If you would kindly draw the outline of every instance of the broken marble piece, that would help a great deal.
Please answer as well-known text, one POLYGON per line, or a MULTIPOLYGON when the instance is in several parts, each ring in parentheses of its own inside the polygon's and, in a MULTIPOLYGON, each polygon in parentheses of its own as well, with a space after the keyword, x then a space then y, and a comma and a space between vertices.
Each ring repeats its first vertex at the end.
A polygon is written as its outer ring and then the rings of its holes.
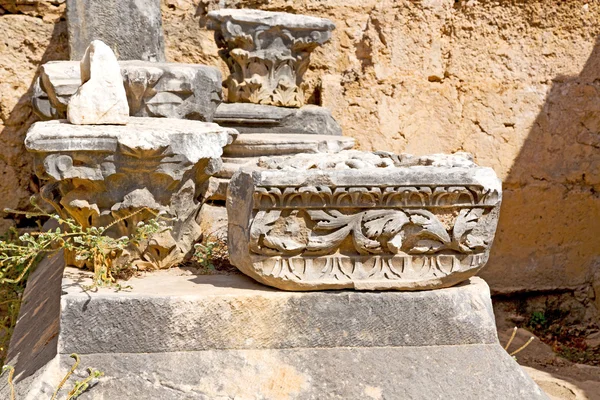
MULTIPOLYGON (((217 107, 221 102, 221 75, 218 68, 202 65, 171 63, 157 63, 142 61, 120 61, 119 63, 129 106, 129 115, 140 117, 159 117, 189 119, 211 122, 217 107)), ((80 85, 80 63, 73 61, 55 61, 44 64, 36 84, 39 90, 34 91, 32 102, 37 115, 44 120, 66 118, 67 104, 80 85)))
POLYGON ((165 62, 165 53, 160 0, 66 0, 67 10, 68 39, 71 60, 78 60, 82 58, 89 43, 93 40, 101 40, 111 47, 120 60, 138 60, 158 62, 165 62))
POLYGON ((215 31, 215 41, 221 49, 220 54, 228 66, 231 73, 225 83, 228 90, 228 102, 243 102, 290 107, 302 107, 305 102, 303 76, 308 67, 310 54, 314 49, 330 40, 332 31, 336 27, 330 20, 309 16, 249 9, 221 9, 207 13, 208 28, 215 31))
POLYGON ((121 74, 120 67, 114 54, 108 46, 99 40, 94 40, 90 44, 80 64, 81 85, 70 99, 67 108, 67 118, 70 123, 78 125, 92 125, 111 124, 122 125, 126 124, 129 118, 129 108, 121 74))
POLYGON ((349 150, 325 156, 304 154, 287 157, 265 157, 260 159, 255 168, 236 171, 229 183, 227 203, 228 221, 228 239, 231 262, 243 272, 262 283, 286 290, 315 290, 352 288, 362 290, 410 290, 433 289, 452 286, 476 274, 486 263, 495 233, 502 195, 501 184, 492 169, 477 166, 465 154, 416 157, 381 152, 371 153, 349 150))
POLYGON ((130 107, 131 115, 142 117, 161 117, 196 120, 211 122, 222 97, 222 80, 220 71, 214 67, 202 65, 171 63, 155 63, 136 61, 125 61, 120 64, 130 107))
POLYGON ((355 144, 355 139, 348 137, 328 135, 313 135, 281 133, 283 134, 246 134, 240 135, 230 144, 224 148, 223 158, 223 168, 210 179, 211 183, 208 192, 211 200, 225 200, 229 180, 238 169, 250 169, 255 166, 261 157, 269 157, 305 153, 313 155, 322 154, 326 159, 329 155, 353 148, 355 144))
POLYGON ((341 127, 333 117, 327 108, 314 105, 306 105, 299 108, 290 108, 248 103, 221 103, 216 110, 214 121, 222 126, 231 127, 242 133, 282 133, 328 135, 342 135, 341 127))
POLYGON ((123 260, 144 267, 167 268, 181 261, 201 235, 197 217, 203 198, 203 188, 208 178, 221 168, 222 149, 236 137, 237 131, 211 123, 163 118, 139 118, 131 117, 127 125, 73 125, 61 120, 34 123, 28 132, 25 141, 26 148, 34 154, 36 173, 44 183, 41 193, 43 199, 49 202, 59 214, 74 219, 84 227, 105 226, 122 217, 144 208, 148 209, 127 220, 115 224, 108 233, 117 237, 133 234, 137 222, 161 213, 170 229, 153 236, 149 242, 138 250, 130 249, 124 253, 123 260))

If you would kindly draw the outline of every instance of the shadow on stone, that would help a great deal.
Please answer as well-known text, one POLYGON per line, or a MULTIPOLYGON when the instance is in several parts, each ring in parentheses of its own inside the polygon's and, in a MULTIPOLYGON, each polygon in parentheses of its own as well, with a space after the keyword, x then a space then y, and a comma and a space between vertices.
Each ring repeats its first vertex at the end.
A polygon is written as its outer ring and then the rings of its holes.
MULTIPOLYGON (((545 103, 521 149, 504 183, 504 197, 497 234, 488 265, 481 276, 506 292, 535 290, 539 291, 574 288, 592 283, 594 273, 600 266, 598 251, 600 244, 600 116, 600 41, 598 41, 580 74, 576 76, 557 76, 550 84, 545 103)), ((600 279, 596 277, 597 299, 600 288, 600 279)))
MULTIPOLYGON (((6 187, 13 186, 15 194, 3 196, 0 200, 0 211, 9 208, 23 209, 29 206, 28 200, 31 194, 37 193, 39 189, 39 181, 35 176, 32 166, 32 156, 26 152, 24 145, 25 135, 30 126, 39 119, 32 110, 31 99, 39 72, 39 68, 32 80, 27 91, 20 99, 9 115, 8 119, 4 121, 4 127, 0 133, 2 140, 0 144, 4 149, 3 155, 0 159, 0 170, 13 170, 15 175, 4 173, 3 179, 15 182, 11 185, 7 183, 6 187), (24 186, 29 189, 25 193, 24 186)), ((62 17, 55 25, 48 45, 37 67, 47 62, 58 60, 68 60, 69 56, 67 37, 67 23, 62 17)), ((6 215, 2 211, 0 223, 0 232, 4 231, 14 220, 18 226, 32 225, 32 222, 24 220, 24 216, 16 215, 6 215)))

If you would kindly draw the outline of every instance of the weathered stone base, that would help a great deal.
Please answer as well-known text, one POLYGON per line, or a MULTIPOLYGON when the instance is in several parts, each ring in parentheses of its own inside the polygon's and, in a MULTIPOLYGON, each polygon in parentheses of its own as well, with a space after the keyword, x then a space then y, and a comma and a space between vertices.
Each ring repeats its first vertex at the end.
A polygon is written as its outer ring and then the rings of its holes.
MULTIPOLYGON (((80 290, 88 279, 82 271, 68 268, 62 281, 62 297, 55 278, 61 262, 44 262, 31 281, 12 344, 9 364, 15 365, 19 398, 46 398, 72 364, 69 354, 77 351, 83 361, 71 381, 85 378, 84 368, 92 367, 106 374, 82 399, 324 399, 545 399, 545 395, 500 346, 497 340, 488 287, 481 279, 473 278, 467 283, 453 288, 419 292, 320 292, 298 293, 279 291, 262 286, 241 275, 193 275, 181 270, 162 271, 129 282, 134 289, 117 292, 105 289, 92 293, 80 290)), ((8 387, 0 389, 0 398, 8 398, 8 387)))
POLYGON ((501 399, 545 399, 541 391, 499 345, 472 345, 468 346, 288 349, 250 350, 212 350, 208 351, 143 354, 94 354, 85 356, 85 365, 92 365, 110 375, 81 398, 86 399, 313 399, 501 399))

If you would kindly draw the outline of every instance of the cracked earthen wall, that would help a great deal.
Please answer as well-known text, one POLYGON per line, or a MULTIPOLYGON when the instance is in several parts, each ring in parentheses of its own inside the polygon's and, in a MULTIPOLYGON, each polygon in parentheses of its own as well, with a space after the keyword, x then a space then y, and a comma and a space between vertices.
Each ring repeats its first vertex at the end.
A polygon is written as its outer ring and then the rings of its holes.
MULTIPOLYGON (((361 149, 380 149, 416 153, 467 151, 474 154, 478 163, 494 168, 504 182, 505 195, 497 237, 488 266, 481 274, 496 291, 542 290, 591 286, 600 267, 600 142, 600 3, 596 1, 520 0, 419 0, 163 0, 163 15, 168 61, 218 65, 226 75, 211 33, 199 25, 207 11, 219 7, 241 7, 308 14, 329 18, 337 24, 332 42, 315 51, 308 76, 310 101, 329 107, 342 126, 345 134, 357 138, 361 149)), ((32 178, 31 161, 21 145, 27 128, 35 119, 29 104, 29 90, 39 64, 51 60, 68 59, 64 0, 0 0, 0 137, 0 207, 25 208, 29 195, 37 190, 38 182, 32 178)), ((596 292, 600 299, 600 276, 596 276, 596 292)), ((12 221, 4 219, 1 229, 5 229, 12 221)))

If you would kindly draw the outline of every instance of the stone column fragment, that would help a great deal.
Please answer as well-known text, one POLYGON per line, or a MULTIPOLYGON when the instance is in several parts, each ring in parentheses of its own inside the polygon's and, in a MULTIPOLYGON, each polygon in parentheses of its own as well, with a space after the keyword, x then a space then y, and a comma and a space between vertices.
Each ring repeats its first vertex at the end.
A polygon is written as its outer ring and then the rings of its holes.
POLYGON ((227 64, 231 73, 226 82, 229 102, 246 102, 279 106, 298 107, 304 106, 303 76, 308 67, 310 54, 314 49, 328 41, 335 26, 330 20, 315 17, 278 12, 271 12, 249 9, 222 9, 208 13, 208 28, 214 30, 217 45, 222 48, 220 54, 227 64))
POLYGON ((203 189, 207 179, 221 168, 222 149, 238 135, 235 130, 204 122, 162 118, 139 118, 131 117, 127 125, 72 125, 63 120, 37 122, 28 131, 25 141, 26 148, 34 154, 36 173, 45 184, 41 190, 42 198, 52 204, 58 213, 64 217, 72 218, 84 227, 109 225, 114 221, 143 209, 150 210, 137 213, 134 218, 114 224, 108 234, 118 237, 133 234, 138 221, 150 218, 154 215, 163 214, 170 229, 154 236, 145 246, 129 250, 123 256, 123 262, 132 262, 140 267, 167 268, 181 261, 201 235, 197 218, 203 199, 203 189))
POLYGON ((67 0, 67 14, 70 55, 71 60, 78 60, 82 58, 89 43, 94 40, 102 40, 114 50, 119 60, 137 60, 165 62, 165 55, 160 0, 67 0))

